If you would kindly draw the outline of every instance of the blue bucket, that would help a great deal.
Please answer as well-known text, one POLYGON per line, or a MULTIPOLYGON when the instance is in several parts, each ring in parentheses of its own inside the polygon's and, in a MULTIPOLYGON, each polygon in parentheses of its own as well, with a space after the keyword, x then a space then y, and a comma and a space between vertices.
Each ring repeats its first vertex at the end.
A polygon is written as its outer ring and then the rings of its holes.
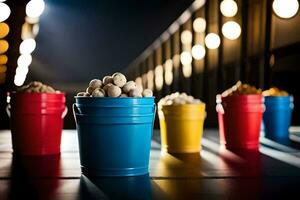
POLYGON ((154 97, 142 98, 134 98, 86 97, 75 97, 76 103, 72 105, 78 133, 80 157, 82 173, 88 176, 134 176, 148 174, 148 168, 155 113, 155 108, 154 97))
POLYGON ((289 129, 291 122, 291 118, 294 105, 293 102, 293 97, 291 96, 269 96, 265 97, 265 102, 266 110, 264 113, 263 117, 265 133, 265 137, 272 139, 288 139, 289 137, 289 129))

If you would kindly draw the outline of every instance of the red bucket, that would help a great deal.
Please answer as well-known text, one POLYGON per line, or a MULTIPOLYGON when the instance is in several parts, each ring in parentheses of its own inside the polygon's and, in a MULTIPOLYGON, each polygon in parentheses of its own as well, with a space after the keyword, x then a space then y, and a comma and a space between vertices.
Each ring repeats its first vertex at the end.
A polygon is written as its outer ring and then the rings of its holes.
POLYGON ((60 152, 61 137, 63 125, 63 119, 67 112, 67 108, 65 105, 65 93, 12 93, 10 103, 11 111, 7 110, 8 114, 11 118, 11 126, 13 147, 14 153, 22 155, 40 155, 59 154, 60 152))
POLYGON ((262 95, 256 95, 235 95, 224 97, 217 96, 217 105, 216 109, 218 113, 218 117, 220 136, 220 143, 228 149, 235 150, 258 150, 259 144, 260 129, 264 110, 265 110, 264 103, 264 99, 262 95))

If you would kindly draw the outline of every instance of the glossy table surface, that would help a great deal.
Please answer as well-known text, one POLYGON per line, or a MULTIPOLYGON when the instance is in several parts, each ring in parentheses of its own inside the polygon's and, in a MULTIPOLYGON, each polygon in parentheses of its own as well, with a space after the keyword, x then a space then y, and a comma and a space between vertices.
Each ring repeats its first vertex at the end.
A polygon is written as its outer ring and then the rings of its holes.
POLYGON ((300 130, 295 127, 291 135, 292 141, 281 143, 262 138, 259 153, 233 152, 220 148, 218 141, 218 131, 213 129, 204 131, 201 153, 191 154, 169 154, 160 152, 159 131, 154 131, 151 153, 149 175, 136 177, 120 178, 88 178, 81 174, 76 130, 63 130, 62 147, 62 155, 38 157, 13 157, 11 143, 10 130, 0 131, 0 199, 53 199, 69 200, 88 199, 271 199, 285 199, 293 195, 299 195, 300 185, 300 142, 300 130))

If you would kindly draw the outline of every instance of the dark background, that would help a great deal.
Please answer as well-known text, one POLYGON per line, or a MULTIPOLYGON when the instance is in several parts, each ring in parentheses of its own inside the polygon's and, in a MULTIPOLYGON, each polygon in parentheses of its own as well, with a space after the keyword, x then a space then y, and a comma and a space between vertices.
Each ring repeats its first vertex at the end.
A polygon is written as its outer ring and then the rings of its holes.
MULTIPOLYGON (((33 61, 25 83, 35 80, 39 80, 67 93, 67 99, 69 111, 65 121, 65 128, 75 128, 71 107, 76 93, 85 89, 90 79, 99 78, 116 71, 124 71, 132 80, 160 64, 164 64, 165 60, 181 52, 180 39, 180 33, 186 29, 191 29, 192 20, 199 16, 204 17, 207 22, 206 33, 215 32, 221 36, 221 46, 215 50, 207 50, 206 57, 200 62, 193 62, 193 75, 189 78, 184 78, 180 67, 174 74, 174 80, 171 86, 165 86, 159 91, 155 90, 155 95, 159 98, 171 92, 178 91, 186 92, 202 99, 207 105, 207 114, 206 127, 217 127, 217 121, 215 109, 215 96, 239 80, 266 89, 273 85, 286 90, 294 95, 295 105, 292 122, 293 125, 300 125, 300 88, 299 84, 300 70, 300 13, 291 19, 280 19, 272 11, 272 0, 237 0, 238 8, 238 14, 231 18, 226 18, 221 15, 219 9, 220 0, 210 0, 200 9, 192 13, 191 18, 180 25, 179 29, 164 42, 160 43, 147 58, 140 59, 139 55, 151 44, 192 4, 193 0, 124 0, 102 1, 91 0, 87 1, 77 0, 46 0, 46 8, 40 19, 40 30, 36 39, 37 47, 33 53, 33 61), (242 33, 238 40, 230 41, 223 37, 221 33, 221 25, 228 20, 234 20, 241 25, 242 33), (168 46, 172 47, 168 53, 168 46), (169 45, 173 42, 177 45, 169 45), (151 66, 148 61, 152 61, 151 66)), ((11 30, 8 36, 10 47, 7 53, 9 57, 7 77, 5 85, 0 85, 0 128, 9 128, 9 123, 5 111, 7 91, 15 90, 13 82, 19 45, 21 41, 21 27, 24 22, 26 0, 9 0, 5 2, 11 6, 12 14, 7 21, 11 30)))
MULTIPOLYGON (((101 78, 106 75, 123 69, 154 40, 191 4, 192 0, 119 0, 90 0, 86 1, 78 0, 45 0, 46 5, 44 12, 40 18, 40 28, 39 33, 36 39, 37 43, 37 47, 33 53, 33 60, 25 83, 35 80, 39 80, 67 93, 67 97, 69 112, 64 123, 66 128, 75 128, 70 105, 74 102, 73 96, 79 91, 84 90, 91 79, 96 78, 101 78)), ((8 22, 11 28, 9 35, 10 48, 8 52, 10 69, 6 85, 0 85, 1 104, 0 108, 0 128, 8 128, 8 121, 4 109, 6 105, 6 90, 14 90, 13 81, 16 65, 16 60, 18 56, 18 47, 20 43, 20 28, 24 21, 26 0, 7 0, 6 3, 10 5, 12 12, 8 22)))

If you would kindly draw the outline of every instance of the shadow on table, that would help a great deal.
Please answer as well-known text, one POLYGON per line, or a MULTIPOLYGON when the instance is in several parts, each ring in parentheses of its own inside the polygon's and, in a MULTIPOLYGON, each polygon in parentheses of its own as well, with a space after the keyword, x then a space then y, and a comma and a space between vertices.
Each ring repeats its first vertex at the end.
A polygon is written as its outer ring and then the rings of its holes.
POLYGON ((11 174, 11 180, 9 188, 9 199, 53 199, 54 192, 59 186, 58 178, 60 174, 60 155, 40 156, 18 156, 14 155, 13 158, 11 174))
POLYGON ((133 199, 131 200, 140 199, 146 200, 149 199, 159 199, 154 197, 161 191, 155 184, 153 184, 149 176, 149 175, 136 176, 130 177, 87 177, 82 175, 80 179, 80 199, 133 199))

